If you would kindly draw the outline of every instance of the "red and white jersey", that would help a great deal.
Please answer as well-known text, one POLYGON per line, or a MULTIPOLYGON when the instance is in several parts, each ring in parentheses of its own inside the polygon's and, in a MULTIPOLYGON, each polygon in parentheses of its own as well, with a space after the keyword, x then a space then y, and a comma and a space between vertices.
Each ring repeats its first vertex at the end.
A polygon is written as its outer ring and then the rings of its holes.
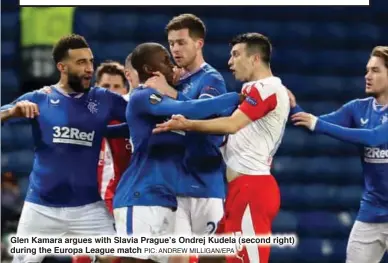
POLYGON ((276 77, 271 77, 260 80, 243 84, 242 93, 247 96, 244 102, 239 106, 239 110, 248 116, 252 121, 251 123, 233 135, 229 135, 226 143, 222 149, 224 159, 229 168, 238 173, 249 175, 270 175, 272 160, 282 140, 288 118, 290 107, 288 94, 280 79, 276 77))

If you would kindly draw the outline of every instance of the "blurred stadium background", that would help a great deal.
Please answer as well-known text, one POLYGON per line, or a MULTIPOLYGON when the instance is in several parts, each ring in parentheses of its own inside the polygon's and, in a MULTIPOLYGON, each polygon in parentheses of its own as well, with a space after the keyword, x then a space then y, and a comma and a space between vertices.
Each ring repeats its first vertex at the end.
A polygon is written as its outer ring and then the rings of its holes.
MULTIPOLYGON (((388 45, 387 17, 388 13, 388 1, 372 1, 372 7, 162 7, 136 7, 40 8, 18 8, 16 1, 2 1, 1 16, 1 58, 2 62, 1 83, 1 101, 3 106, 23 93, 57 81, 55 66, 51 61, 51 46, 63 34, 75 32, 83 35, 89 42, 96 58, 96 66, 106 58, 123 62, 126 56, 138 44, 145 41, 155 41, 167 45, 164 27, 172 16, 182 13, 194 13, 204 20, 208 30, 204 51, 206 60, 222 72, 230 90, 238 90, 239 86, 227 69, 229 50, 228 41, 236 34, 249 31, 260 32, 270 37, 274 47, 272 62, 273 72, 282 78, 285 85, 293 91, 302 107, 316 114, 326 113, 336 109, 346 101, 364 96, 364 78, 365 66, 370 52, 375 45, 388 45)), ((273 248, 271 262, 304 262, 325 263, 344 262, 347 239, 358 209, 363 183, 357 149, 351 145, 342 143, 324 136, 313 136, 302 130, 288 126, 283 143, 275 159, 273 171, 281 187, 282 201, 282 210, 275 223, 274 231, 280 233, 296 232, 299 237, 299 245, 294 249, 273 248)), ((2 253, 6 247, 5 235, 15 232, 27 186, 33 158, 33 145, 30 127, 22 122, 5 124, 1 130, 2 205, 1 209, 2 253)), ((56 262, 53 258, 45 262, 56 262)), ((3 263, 7 259, 3 253, 3 263)))

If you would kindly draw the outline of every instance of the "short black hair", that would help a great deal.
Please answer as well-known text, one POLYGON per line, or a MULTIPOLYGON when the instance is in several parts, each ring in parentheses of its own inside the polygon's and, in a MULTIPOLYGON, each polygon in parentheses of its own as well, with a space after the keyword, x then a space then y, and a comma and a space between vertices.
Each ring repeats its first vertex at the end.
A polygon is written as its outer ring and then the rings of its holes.
POLYGON ((148 43, 143 43, 139 45, 133 50, 131 58, 131 63, 133 68, 137 71, 139 76, 139 80, 142 82, 146 80, 148 78, 147 74, 144 70, 144 65, 150 64, 151 60, 152 57, 155 52, 160 51, 165 49, 161 44, 153 42, 146 42, 148 43))
POLYGON ((126 82, 126 80, 124 72, 124 67, 119 62, 110 60, 107 60, 99 65, 96 72, 96 82, 99 83, 103 74, 114 75, 112 76, 117 75, 121 77, 125 86, 126 82))
POLYGON ((167 34, 172 30, 175 30, 188 29, 190 37, 193 38, 200 38, 205 39, 206 33, 206 27, 203 21, 198 17, 193 14, 182 14, 180 15, 172 18, 166 26, 165 30, 167 34))
POLYGON ((255 53, 260 53, 263 62, 269 65, 270 63, 272 50, 272 46, 270 40, 265 36, 259 33, 245 33, 239 35, 234 38, 233 39, 230 44, 233 46, 240 43, 245 43, 247 48, 247 51, 248 55, 257 54, 255 53))
POLYGON ((68 56, 68 51, 72 49, 90 48, 87 42, 83 36, 75 34, 71 34, 62 37, 59 40, 54 46, 53 48, 52 55, 55 63, 61 62, 64 59, 68 56))

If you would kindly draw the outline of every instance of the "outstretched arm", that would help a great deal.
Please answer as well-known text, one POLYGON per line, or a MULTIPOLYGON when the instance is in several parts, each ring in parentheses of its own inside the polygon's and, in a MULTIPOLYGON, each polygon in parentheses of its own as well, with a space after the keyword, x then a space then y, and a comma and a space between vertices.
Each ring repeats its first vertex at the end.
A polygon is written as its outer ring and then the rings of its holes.
POLYGON ((318 120, 314 131, 318 133, 322 133, 330 136, 334 138, 353 143, 362 144, 368 146, 377 146, 383 144, 388 143, 388 122, 373 129, 364 129, 348 128, 329 123, 319 119, 318 120))
POLYGON ((131 102, 131 110, 140 113, 150 114, 156 116, 170 116, 176 114, 181 114, 189 118, 196 119, 203 119, 216 114, 220 114, 230 107, 238 105, 244 97, 234 92, 225 94, 214 98, 185 101, 178 101, 162 95, 154 90, 150 88, 138 91, 132 95, 131 102))
POLYGON ((388 122, 373 129, 360 129, 343 127, 335 124, 333 124, 316 117, 316 116, 306 113, 298 113, 295 118, 296 124, 298 126, 302 126, 306 127, 312 131, 319 133, 325 134, 334 138, 342 140, 347 142, 365 145, 370 146, 377 146, 388 142, 388 122))
POLYGON ((253 121, 260 119, 274 109, 277 104, 277 98, 275 93, 271 92, 271 87, 260 87, 259 89, 254 86, 242 90, 249 90, 246 100, 240 105, 239 109, 236 109, 231 116, 207 120, 188 120, 180 116, 174 116, 172 120, 162 124, 158 124, 156 129, 154 129, 154 133, 162 132, 176 129, 181 130, 194 131, 215 134, 233 134, 250 124, 253 121))
POLYGON ((14 101, 13 103, 5 105, 1 107, 1 122, 6 121, 12 118, 19 118, 23 117, 32 119, 39 115, 39 110, 37 104, 34 103, 34 94, 35 93, 31 92, 23 95, 14 101))

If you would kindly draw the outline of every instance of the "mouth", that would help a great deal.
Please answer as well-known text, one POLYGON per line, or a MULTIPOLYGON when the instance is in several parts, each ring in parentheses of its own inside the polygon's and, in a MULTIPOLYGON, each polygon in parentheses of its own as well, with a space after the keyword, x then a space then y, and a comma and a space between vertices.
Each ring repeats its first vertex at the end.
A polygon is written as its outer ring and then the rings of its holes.
POLYGON ((367 82, 366 85, 367 90, 368 89, 372 88, 372 84, 367 82))

